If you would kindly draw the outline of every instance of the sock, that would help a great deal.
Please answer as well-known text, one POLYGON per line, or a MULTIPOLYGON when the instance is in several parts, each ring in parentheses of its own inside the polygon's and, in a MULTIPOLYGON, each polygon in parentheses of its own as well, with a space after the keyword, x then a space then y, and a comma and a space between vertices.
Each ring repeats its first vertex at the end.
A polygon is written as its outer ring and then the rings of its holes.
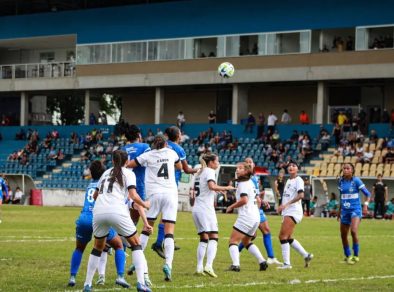
POLYGON ((291 265, 290 260, 290 246, 287 240, 281 240, 281 245, 283 261, 285 265, 291 265))
POLYGON ((250 254, 251 254, 258 260, 259 264, 265 261, 265 260, 257 246, 252 243, 251 243, 246 247, 250 254))
POLYGON ((98 274, 101 275, 105 275, 106 267, 108 252, 104 252, 104 250, 101 255, 98 267, 98 274))
POLYGON ((240 262, 239 257, 240 253, 239 252, 238 245, 232 244, 229 247, 229 252, 232 260, 232 264, 235 266, 240 266, 240 262))
POLYGON ((172 234, 166 234, 165 236, 164 243, 164 247, 165 261, 168 266, 172 269, 172 264, 174 253, 174 239, 172 234))
POLYGON ((274 258, 274 254, 272 245, 271 234, 269 233, 267 234, 263 234, 263 241, 267 254, 268 257, 270 258, 274 258))
POLYGON ((197 250, 197 270, 199 270, 199 271, 203 270, 203 262, 207 248, 208 243, 205 241, 200 241, 197 250))
POLYGON ((155 243, 155 245, 161 247, 163 243, 165 237, 164 230, 164 224, 161 224, 161 222, 158 226, 158 230, 157 239, 155 243))
POLYGON ((85 286, 87 285, 92 286, 92 281, 97 268, 98 267, 101 255, 101 251, 98 250, 93 248, 93 249, 89 257, 89 259, 87 269, 86 277, 84 285, 85 286))
POLYGON ((137 281, 142 284, 145 283, 144 277, 144 273, 146 266, 146 260, 141 246, 135 246, 131 248, 133 249, 132 253, 133 263, 135 266, 136 271, 137 281))
POLYGON ((348 246, 343 246, 344 253, 345 257, 349 257, 351 254, 350 247, 348 246))
POLYGON ((210 239, 208 242, 207 251, 207 256, 206 267, 212 268, 213 264, 213 262, 216 256, 217 250, 218 241, 210 239))
POLYGON ((118 276, 119 276, 123 277, 124 273, 126 258, 125 253, 123 249, 117 249, 115 252, 115 263, 118 276))
POLYGON ((293 248, 304 258, 306 258, 308 255, 308 253, 296 239, 290 239, 289 242, 292 248, 293 248))
POLYGON ((150 236, 143 233, 141 233, 140 238, 140 239, 142 250, 146 250, 145 249, 148 243, 149 237, 150 236))
POLYGON ((144 274, 148 275, 149 271, 148 270, 148 266, 147 261, 145 258, 144 270, 144 274))
POLYGON ((238 245, 239 252, 241 252, 243 250, 244 246, 242 242, 238 245))
POLYGON ((359 251, 359 243, 353 243, 353 252, 354 256, 358 257, 359 251))
POLYGON ((76 249, 75 249, 72 255, 70 267, 70 275, 75 277, 78 272, 81 262, 83 253, 80 250, 76 249))

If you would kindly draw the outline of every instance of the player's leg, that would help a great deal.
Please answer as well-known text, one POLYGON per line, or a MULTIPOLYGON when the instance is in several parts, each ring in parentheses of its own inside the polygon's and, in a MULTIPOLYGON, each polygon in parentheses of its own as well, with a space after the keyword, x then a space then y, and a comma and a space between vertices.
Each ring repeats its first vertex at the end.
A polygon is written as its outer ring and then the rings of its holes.
POLYGON ((167 281, 171 281, 172 279, 172 265, 174 254, 174 239, 175 219, 174 221, 170 220, 163 220, 164 224, 165 222, 164 229, 165 233, 164 246, 165 264, 163 267, 163 271, 165 275, 165 280, 167 281))
POLYGON ((105 239, 107 235, 103 235, 105 236, 100 236, 96 237, 95 235, 95 239, 94 246, 89 257, 85 282, 84 285, 84 289, 83 291, 87 292, 91 291, 93 277, 98 267, 101 255, 103 250, 105 246, 105 239))
POLYGON ((283 219, 279 235, 279 238, 281 245, 283 260, 283 266, 277 268, 284 268, 282 269, 290 268, 291 270, 290 253, 290 245, 288 241, 288 239, 292 237, 291 236, 293 233, 295 227, 295 223, 292 218, 288 216, 284 216, 283 219))
POLYGON ((129 288, 131 286, 125 281, 124 276, 126 257, 125 252, 123 248, 123 244, 121 239, 113 229, 111 227, 110 232, 110 233, 107 238, 107 244, 109 244, 115 251, 115 262, 117 273, 117 275, 116 284, 121 286, 125 288, 129 288))
POLYGON ((76 243, 76 247, 72 255, 70 265, 70 278, 68 284, 69 288, 75 286, 76 282, 76 277, 77 273, 78 273, 82 258, 83 253, 86 247, 88 242, 85 243, 80 241, 77 238, 76 243))
POLYGON ((239 272, 240 270, 240 255, 238 246, 241 241, 245 235, 238 230, 233 228, 229 241, 229 250, 230 256, 232 260, 232 264, 229 269, 232 271, 239 272))
POLYGON ((203 264, 204 258, 206 254, 208 243, 208 235, 206 232, 202 232, 198 235, 200 235, 200 240, 197 249, 197 269, 196 274, 201 275, 205 275, 204 272, 204 268, 203 264))
POLYGON ((344 220, 345 218, 344 214, 341 214, 341 220, 340 229, 341 237, 343 248, 344 253, 345 257, 345 262, 347 262, 349 264, 353 264, 353 262, 351 258, 351 253, 348 240, 348 236, 350 229, 350 221, 348 225, 348 222, 344 220))
POLYGON ((242 240, 242 242, 251 255, 252 255, 256 258, 258 262, 260 267, 260 271, 265 271, 268 267, 267 261, 265 260, 257 246, 251 241, 252 237, 248 235, 245 235, 242 240))
POLYGON ((209 238, 207 248, 207 260, 206 265, 204 269, 204 272, 208 274, 208 275, 212 277, 217 278, 217 276, 214 271, 213 268, 213 262, 216 256, 218 243, 218 232, 216 231, 212 231, 207 234, 209 234, 209 238))
POLYGON ((288 218, 293 225, 293 229, 291 233, 288 238, 288 242, 290 246, 291 247, 299 253, 304 259, 305 263, 305 267, 308 267, 310 262, 313 258, 313 254, 307 252, 303 247, 299 241, 293 238, 292 237, 293 232, 296 225, 297 224, 302 220, 296 217, 290 216, 288 218))
POLYGON ((350 230, 352 238, 353 246, 353 256, 352 260, 355 262, 358 262, 359 260, 359 247, 358 230, 361 218, 361 214, 360 213, 360 217, 356 216, 352 217, 351 220, 350 230))

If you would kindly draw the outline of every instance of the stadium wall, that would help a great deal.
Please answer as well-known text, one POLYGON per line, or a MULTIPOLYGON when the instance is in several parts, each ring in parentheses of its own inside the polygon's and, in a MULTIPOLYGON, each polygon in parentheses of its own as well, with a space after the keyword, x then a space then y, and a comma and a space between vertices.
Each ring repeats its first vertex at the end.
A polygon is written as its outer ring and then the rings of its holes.
POLYGON ((284 31, 306 29, 341 28, 394 23, 393 18, 394 2, 389 0, 372 1, 364 0, 353 0, 343 1, 339 0, 325 1, 304 0, 295 2, 290 0, 274 1, 235 0, 231 1, 221 0, 214 1, 206 0, 185 1, 142 5, 136 5, 84 10, 1 17, 0 22, 0 39, 9 39, 39 36, 77 34, 79 44, 117 41, 159 39, 194 36, 205 36, 227 34, 259 32, 284 31))

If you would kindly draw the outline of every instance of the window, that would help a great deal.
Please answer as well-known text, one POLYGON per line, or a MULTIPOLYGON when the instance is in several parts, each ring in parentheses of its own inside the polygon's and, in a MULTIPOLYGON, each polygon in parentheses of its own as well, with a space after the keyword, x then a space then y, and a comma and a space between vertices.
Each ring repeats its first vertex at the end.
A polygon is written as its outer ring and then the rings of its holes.
POLYGON ((51 62, 55 60, 55 53, 53 52, 44 52, 40 53, 40 62, 43 63, 51 62))
POLYGON ((137 43, 125 43, 113 44, 112 53, 112 62, 120 63, 125 62, 132 62, 145 61, 146 59, 146 42, 139 42, 137 43))
POLYGON ((217 38, 204 38, 200 39, 195 39, 194 42, 194 46, 195 58, 214 57, 218 56, 217 55, 217 38))
POLYGON ((239 55, 257 55, 258 53, 258 36, 256 35, 247 35, 245 36, 241 36, 240 38, 240 42, 239 55))
POLYGON ((386 25, 388 26, 365 27, 356 27, 356 50, 381 49, 385 49, 389 48, 389 49, 394 47, 393 41, 394 29, 394 25, 386 25))
POLYGON ((166 41, 160 41, 159 44, 159 60, 171 60, 184 59, 184 54, 185 56, 184 49, 184 40, 170 40, 166 41))
POLYGON ((80 64, 87 64, 106 63, 110 63, 111 61, 111 45, 109 44, 106 44, 102 45, 94 45, 78 46, 77 49, 77 63, 80 64))

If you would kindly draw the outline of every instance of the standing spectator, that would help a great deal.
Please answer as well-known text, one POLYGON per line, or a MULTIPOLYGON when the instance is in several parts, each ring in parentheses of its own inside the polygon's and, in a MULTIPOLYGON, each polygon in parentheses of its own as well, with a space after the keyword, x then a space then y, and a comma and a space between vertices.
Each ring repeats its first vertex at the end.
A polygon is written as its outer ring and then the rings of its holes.
POLYGON ((258 117, 257 128, 257 137, 255 138, 259 139, 263 136, 265 123, 265 117, 263 113, 264 112, 261 112, 258 117))
POLYGON ((247 121, 245 127, 245 132, 249 132, 252 133, 253 131, 254 126, 256 125, 256 121, 254 117, 250 111, 248 114, 247 121))
POLYGON ((386 107, 383 111, 382 116, 382 123, 389 123, 390 121, 390 115, 387 110, 386 107))
POLYGON ((375 205, 374 210, 374 216, 375 220, 377 217, 378 211, 381 219, 383 217, 385 213, 385 204, 388 200, 388 188, 386 184, 382 181, 382 176, 383 175, 379 174, 377 176, 377 180, 373 186, 372 193, 372 194, 374 198, 375 205))
POLYGON ((299 120, 301 124, 307 124, 311 123, 309 121, 309 117, 307 113, 303 110, 302 110, 299 117, 299 120))
POLYGON ((370 122, 373 123, 380 123, 381 114, 380 113, 380 109, 378 107, 374 107, 370 117, 370 122))
POLYGON ((367 131, 367 115, 363 108, 361 108, 359 113, 358 114, 359 126, 360 130, 364 135, 367 131))
POLYGON ((181 131, 182 130, 186 120, 184 115, 182 111, 179 111, 179 112, 177 116, 177 123, 178 129, 179 127, 181 131))
POLYGON ((211 110, 208 115, 208 123, 211 124, 215 124, 216 122, 216 115, 213 110, 211 110))
POLYGON ((335 146, 338 146, 341 139, 342 133, 342 131, 340 125, 337 123, 336 122, 334 129, 333 127, 332 136, 334 136, 335 142, 335 146))
POLYGON ((310 216, 310 203, 312 196, 312 186, 308 178, 305 178, 304 189, 304 196, 302 200, 303 210, 306 215, 306 216, 310 216))
POLYGON ((342 127, 347 119, 347 117, 344 113, 344 112, 341 111, 338 115, 337 117, 337 121, 338 125, 342 127))
POLYGON ((291 120, 291 116, 288 113, 287 109, 284 109, 284 111, 281 118, 281 122, 284 124, 290 124, 292 119, 291 120))
POLYGON ((278 119, 273 113, 274 112, 270 112, 269 117, 268 115, 267 123, 268 127, 267 132, 270 131, 272 133, 274 132, 276 123, 278 119))
POLYGON ((20 204, 20 203, 22 199, 23 193, 19 187, 20 186, 16 187, 14 196, 12 200, 12 204, 20 204))
POLYGON ((89 119, 89 123, 90 125, 94 125, 97 124, 96 119, 96 115, 95 117, 94 113, 91 113, 89 119))

